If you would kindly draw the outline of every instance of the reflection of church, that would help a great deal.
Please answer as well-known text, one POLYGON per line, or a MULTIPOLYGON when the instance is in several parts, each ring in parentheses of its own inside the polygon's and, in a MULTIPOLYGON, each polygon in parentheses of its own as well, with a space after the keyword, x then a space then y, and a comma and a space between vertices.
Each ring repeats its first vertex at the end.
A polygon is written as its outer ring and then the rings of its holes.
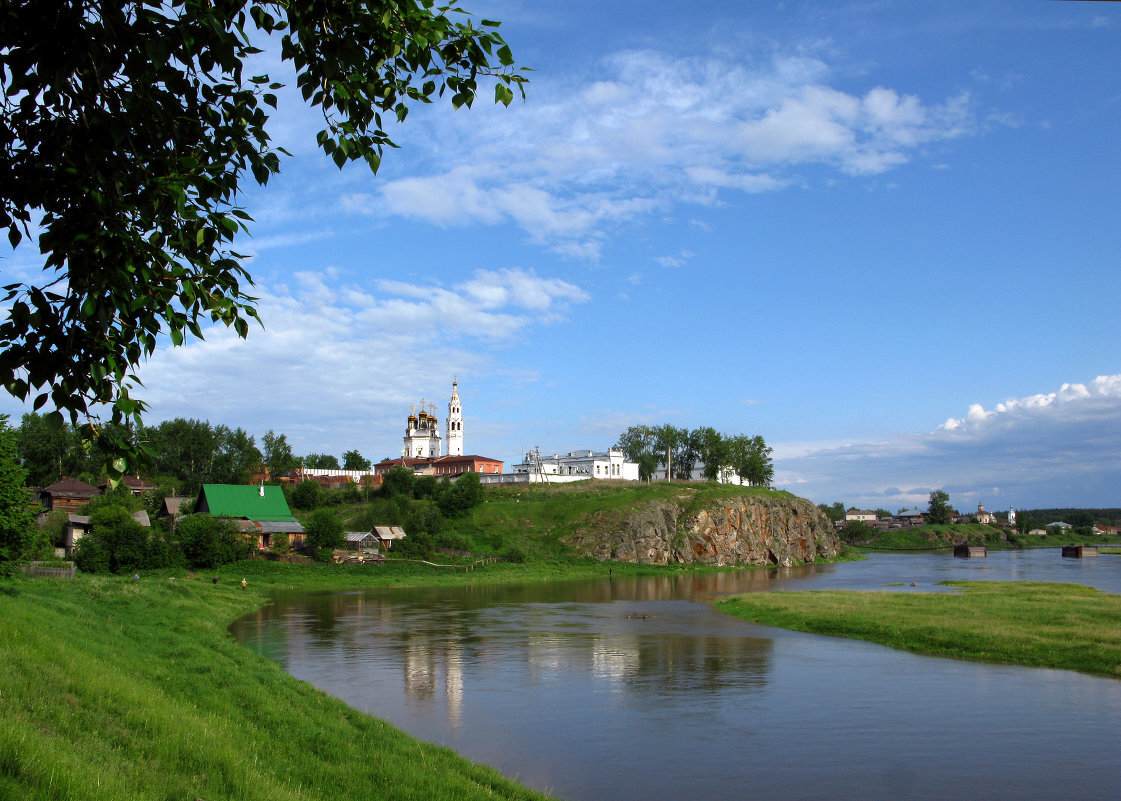
POLYGON ((375 465, 375 473, 382 474, 392 466, 403 465, 412 468, 417 475, 453 476, 466 472, 487 473, 502 473, 503 461, 483 457, 464 454, 464 434, 462 410, 457 381, 453 380, 452 392, 448 405, 448 414, 445 425, 447 454, 443 454, 443 445, 435 405, 422 401, 418 410, 416 406, 411 405, 406 425, 401 458, 384 461, 375 465))

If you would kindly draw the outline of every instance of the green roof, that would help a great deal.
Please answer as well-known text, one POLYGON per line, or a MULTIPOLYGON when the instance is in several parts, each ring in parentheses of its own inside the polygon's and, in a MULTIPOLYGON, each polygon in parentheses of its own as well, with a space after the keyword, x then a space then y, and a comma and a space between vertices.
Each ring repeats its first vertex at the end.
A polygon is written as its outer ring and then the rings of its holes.
POLYGON ((212 514, 259 521, 295 521, 296 519, 291 513, 281 488, 277 486, 229 485, 220 484, 203 484, 196 507, 196 511, 204 511, 212 514))

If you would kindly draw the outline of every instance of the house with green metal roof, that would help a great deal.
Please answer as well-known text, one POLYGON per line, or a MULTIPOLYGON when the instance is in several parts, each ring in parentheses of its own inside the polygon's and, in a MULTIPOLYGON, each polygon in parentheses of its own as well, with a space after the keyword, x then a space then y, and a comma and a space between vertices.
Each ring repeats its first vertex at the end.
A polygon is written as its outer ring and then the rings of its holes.
POLYGON ((194 512, 260 521, 284 521, 293 522, 297 519, 292 514, 280 486, 265 486, 212 484, 203 484, 194 512))
POLYGON ((281 488, 276 486, 204 484, 194 507, 195 512, 239 519, 246 534, 256 539, 260 549, 271 548, 273 533, 286 533, 293 545, 302 543, 304 534, 302 526, 292 514, 281 488))

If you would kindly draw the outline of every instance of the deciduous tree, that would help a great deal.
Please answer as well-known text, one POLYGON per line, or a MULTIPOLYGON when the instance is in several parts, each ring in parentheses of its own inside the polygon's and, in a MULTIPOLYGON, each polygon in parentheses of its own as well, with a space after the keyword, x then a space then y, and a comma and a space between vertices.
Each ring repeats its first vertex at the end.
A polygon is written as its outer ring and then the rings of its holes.
POLYGON ((945 492, 941 490, 934 490, 929 494, 928 513, 928 522, 936 524, 946 524, 950 522, 952 513, 949 503, 949 495, 945 492))
POLYGON ((483 75, 495 79, 495 100, 508 105, 525 82, 494 22, 460 15, 454 0, 438 6, 431 0, 108 0, 30 1, 4 4, 0 43, 0 223, 13 247, 37 246, 42 256, 43 280, 5 285, 7 316, 0 325, 0 381, 15 397, 32 400, 36 410, 52 403, 55 424, 65 416, 110 457, 110 476, 121 476, 140 453, 124 427, 103 427, 103 416, 116 423, 139 422, 145 403, 134 396, 136 366, 166 338, 176 346, 189 336, 202 337, 207 322, 226 324, 244 338, 257 315, 243 258, 230 245, 251 219, 237 204, 244 179, 264 184, 280 169, 281 150, 270 141, 269 109, 278 107, 280 84, 246 63, 264 45, 277 44, 279 60, 291 63, 302 99, 323 112, 317 144, 339 166, 360 159, 376 172, 385 147, 393 146, 382 118, 403 121, 411 105, 446 96, 454 107, 471 106, 483 75))
POLYGON ((343 469, 347 470, 364 471, 370 470, 371 466, 371 461, 363 456, 356 449, 352 449, 343 453, 343 469))
POLYGON ((31 508, 30 494, 24 486, 27 473, 16 461, 16 434, 9 426, 7 415, 0 415, 0 561, 22 558, 32 541, 31 534, 34 518, 31 508))

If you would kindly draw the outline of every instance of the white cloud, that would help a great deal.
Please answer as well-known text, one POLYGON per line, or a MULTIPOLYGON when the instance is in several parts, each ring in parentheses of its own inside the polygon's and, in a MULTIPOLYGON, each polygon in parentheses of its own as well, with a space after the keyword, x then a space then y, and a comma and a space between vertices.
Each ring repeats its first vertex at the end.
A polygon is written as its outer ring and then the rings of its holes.
POLYGON ((259 288, 259 310, 268 328, 253 327, 246 341, 221 326, 208 328, 205 341, 190 341, 182 347, 161 349, 139 369, 151 422, 178 416, 205 416, 228 425, 241 426, 258 435, 271 427, 285 432, 296 449, 338 452, 357 446, 362 452, 396 440, 400 409, 423 394, 445 392, 453 374, 478 377, 494 370, 487 355, 487 343, 500 343, 533 326, 561 320, 569 306, 590 300, 588 292, 564 280, 542 277, 529 270, 480 270, 451 288, 382 280, 371 289, 340 284, 334 270, 298 273, 292 287, 259 288))
POLYGON ((1109 506, 1118 504, 1117 487, 1121 486, 1121 466, 1110 456, 1121 449, 1121 375, 1101 376, 1088 383, 1064 383, 1058 391, 1007 400, 989 408, 973 403, 962 417, 951 418, 931 433, 847 444, 775 444, 777 484, 799 485, 798 491, 820 502, 836 500, 863 505, 924 505, 930 489, 945 488, 961 510, 998 493, 1003 501, 1027 508, 1062 505, 1109 506))
POLYGON ((709 204, 722 192, 770 192, 806 182, 800 172, 809 165, 825 165, 845 175, 877 175, 907 162, 929 143, 960 136, 978 128, 970 97, 965 93, 931 105, 915 95, 879 85, 857 95, 828 86, 831 70, 821 59, 785 55, 755 66, 740 54, 679 59, 656 51, 629 51, 603 59, 595 80, 582 84, 535 79, 532 102, 502 110, 474 109, 469 124, 454 115, 433 116, 427 174, 415 173, 383 182, 375 195, 353 193, 345 195, 340 207, 370 214, 392 213, 448 226, 513 222, 529 233, 531 239, 568 254, 595 257, 608 227, 645 217, 676 202, 709 204))

